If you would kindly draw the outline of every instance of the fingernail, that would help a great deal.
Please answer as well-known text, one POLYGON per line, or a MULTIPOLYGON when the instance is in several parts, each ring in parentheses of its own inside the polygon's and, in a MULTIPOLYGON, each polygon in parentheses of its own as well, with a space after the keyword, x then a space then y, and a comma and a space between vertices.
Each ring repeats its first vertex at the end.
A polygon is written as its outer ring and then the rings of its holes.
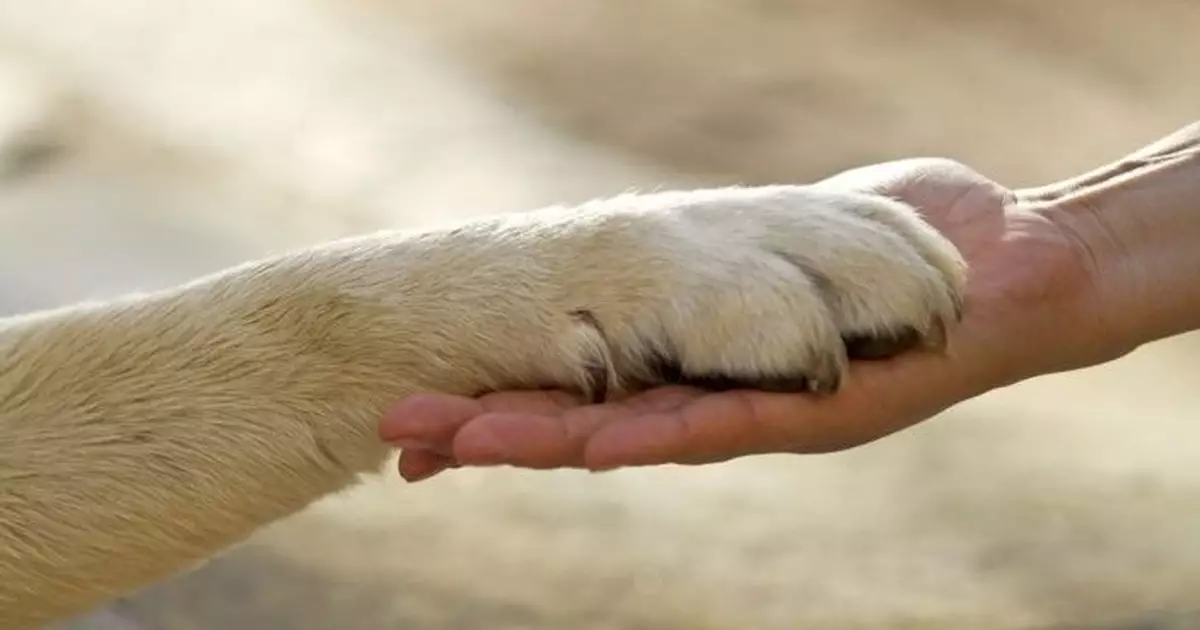
POLYGON ((416 483, 427 480, 445 471, 447 469, 439 469, 424 474, 410 477, 409 476, 401 475, 403 480, 408 483, 416 483))

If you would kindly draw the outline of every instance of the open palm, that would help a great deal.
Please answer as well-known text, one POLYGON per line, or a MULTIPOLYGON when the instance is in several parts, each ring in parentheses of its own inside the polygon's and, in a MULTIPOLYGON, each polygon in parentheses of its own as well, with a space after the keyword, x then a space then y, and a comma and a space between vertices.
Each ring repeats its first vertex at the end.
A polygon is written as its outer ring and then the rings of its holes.
POLYGON ((533 468, 582 467, 596 469, 668 463, 708 463, 762 452, 824 452, 857 446, 919 422, 964 399, 1035 374, 1078 367, 1060 357, 1086 355, 1088 334, 1105 323, 1088 320, 1087 289, 1092 280, 1087 253, 1069 227, 1044 210, 1061 191, 1050 188, 1020 193, 1006 189, 961 164, 947 160, 923 159, 882 164, 844 173, 816 185, 889 195, 915 206, 959 248, 971 267, 964 320, 951 331, 946 353, 912 352, 887 360, 854 363, 840 393, 827 397, 747 391, 708 392, 680 387, 657 388, 614 403, 586 404, 563 392, 502 392, 475 398, 424 394, 401 401, 381 424, 381 437, 404 448, 399 469, 407 480, 425 479, 450 466, 506 464, 533 468), (1078 334, 1065 336, 1044 326, 1047 319, 1069 318, 1078 334), (1078 352, 1044 353, 1045 344, 1078 344, 1078 352))

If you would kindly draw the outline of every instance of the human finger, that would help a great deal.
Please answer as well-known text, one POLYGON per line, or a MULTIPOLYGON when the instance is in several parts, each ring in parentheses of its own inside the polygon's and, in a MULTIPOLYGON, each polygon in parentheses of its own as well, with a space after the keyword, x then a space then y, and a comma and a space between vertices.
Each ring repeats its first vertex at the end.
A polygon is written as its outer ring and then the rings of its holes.
POLYGON ((426 480, 448 469, 460 466, 453 458, 426 450, 419 450, 407 449, 402 451, 398 463, 399 474, 405 480, 411 483, 426 480))

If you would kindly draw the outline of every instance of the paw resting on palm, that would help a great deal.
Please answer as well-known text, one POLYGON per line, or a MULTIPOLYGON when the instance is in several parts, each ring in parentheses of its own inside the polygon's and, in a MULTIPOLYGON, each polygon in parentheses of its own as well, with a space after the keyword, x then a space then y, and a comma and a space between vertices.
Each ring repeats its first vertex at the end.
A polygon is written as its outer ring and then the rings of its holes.
POLYGON ((596 399, 661 384, 678 383, 713 389, 743 388, 824 393, 837 391, 849 359, 885 357, 915 347, 939 348, 945 345, 946 329, 960 318, 967 267, 955 247, 906 204, 878 196, 831 192, 796 186, 735 188, 622 197, 589 204, 549 221, 556 225, 548 239, 564 237, 555 247, 570 243, 554 257, 556 305, 562 316, 556 336, 564 359, 578 367, 575 386, 596 399))

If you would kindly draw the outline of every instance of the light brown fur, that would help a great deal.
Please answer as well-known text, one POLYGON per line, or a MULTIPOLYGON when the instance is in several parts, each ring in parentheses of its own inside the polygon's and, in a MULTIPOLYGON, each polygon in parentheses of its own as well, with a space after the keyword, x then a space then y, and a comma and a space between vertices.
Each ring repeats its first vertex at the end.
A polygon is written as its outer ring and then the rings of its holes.
POLYGON ((22 627, 72 613, 186 567, 353 482, 357 474, 378 470, 388 450, 375 437, 374 423, 388 404, 403 394, 425 390, 465 393, 516 385, 589 386, 588 365, 603 364, 613 389, 654 377, 647 366, 662 355, 677 360, 685 373, 748 379, 807 376, 816 390, 835 387, 847 360, 840 334, 884 333, 908 326, 933 339, 958 315, 965 267, 954 248, 906 206, 886 199, 823 189, 779 186, 623 196, 582 206, 506 216, 434 232, 378 235, 346 240, 237 268, 172 290, 7 320, 0 335, 0 628, 22 627))

